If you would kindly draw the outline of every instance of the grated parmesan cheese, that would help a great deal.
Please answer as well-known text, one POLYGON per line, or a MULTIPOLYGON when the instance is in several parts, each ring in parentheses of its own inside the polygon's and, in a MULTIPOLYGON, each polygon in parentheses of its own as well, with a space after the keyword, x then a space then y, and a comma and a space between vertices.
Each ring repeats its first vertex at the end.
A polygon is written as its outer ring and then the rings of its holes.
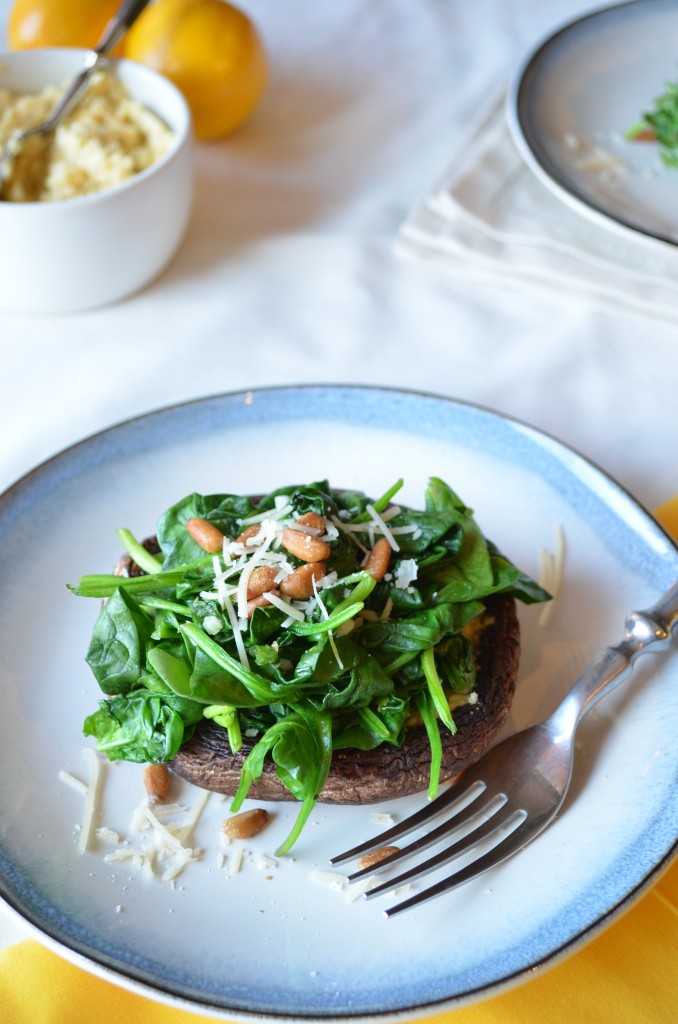
POLYGON ((90 849, 94 819, 98 814, 100 808, 101 788, 104 774, 101 760, 92 748, 85 748, 85 754, 90 766, 90 778, 85 797, 85 803, 83 821, 79 839, 80 852, 83 853, 90 849))
POLYGON ((233 633, 234 639, 240 662, 247 669, 249 669, 249 661, 242 634, 241 626, 238 620, 235 609, 229 595, 225 593, 224 598, 224 610, 226 611, 233 633))
POLYGON ((410 895, 415 893, 418 891, 417 886, 410 882, 393 889, 393 895, 397 897, 410 895))
MULTIPOLYGON (((200 790, 187 819, 178 826, 175 833, 182 843, 191 835, 200 818, 209 799, 210 793, 204 790, 200 790)), ((158 816, 156 807, 156 816, 158 816)))
POLYGON ((310 872, 309 877, 312 882, 326 885, 335 891, 339 891, 345 888, 348 882, 347 876, 337 872, 315 870, 310 872))
POLYGON ((421 528, 415 523, 399 526, 390 527, 386 525, 388 519, 383 515, 379 515, 371 506, 367 506, 368 511, 372 508, 371 518, 369 522, 361 523, 349 523, 343 522, 337 517, 333 515, 332 520, 338 527, 345 534, 363 551, 369 550, 357 538, 356 534, 367 533, 369 547, 373 547, 376 533, 379 533, 387 538, 393 550, 401 550, 395 540, 395 536, 410 535, 415 539, 421 535, 421 528))
POLYGON ((334 570, 327 574, 320 579, 315 581, 316 583, 316 590, 321 590, 336 585, 338 578, 338 574, 336 570, 334 570))
POLYGON ((372 820, 375 824, 386 825, 391 825, 395 823, 395 818, 390 813, 382 812, 375 812, 370 815, 372 820))
POLYGON ((273 509, 245 518, 240 521, 240 526, 245 527, 262 522, 280 520, 290 515, 293 511, 293 506, 285 499, 284 504, 276 505, 273 509))
POLYGON ((391 547, 395 551, 401 550, 392 532, 381 515, 377 513, 373 505, 368 503, 366 509, 370 516, 388 541, 391 547))
MULTIPOLYGON (((319 594, 315 577, 312 575, 312 583, 313 589, 317 603, 322 615, 325 620, 329 619, 329 614, 326 607, 319 594)), ((339 669, 343 671, 344 666, 340 656, 332 630, 328 630, 328 640, 339 669)))
POLYGON ((384 522, 387 522, 396 517, 402 513, 402 508, 396 505, 392 505, 386 509, 381 513, 381 517, 384 522))
POLYGON ((221 621, 217 616, 209 615, 205 617, 202 623, 202 627, 209 635, 213 636, 217 634, 221 631, 222 625, 221 621))
POLYGON ((274 859, 263 854, 258 854, 255 861, 257 869, 261 871, 270 871, 278 866, 278 862, 274 859))
POLYGON ((96 829, 95 834, 101 841, 110 845, 119 845, 122 841, 118 833, 111 829, 104 826, 96 829))
MULTIPOLYGON (((187 806, 177 803, 156 803, 154 806, 154 812, 157 818, 161 820, 165 820, 177 814, 187 812, 187 806)), ((143 811, 143 805, 141 805, 142 815, 142 820, 139 828, 143 827, 143 821, 146 820, 143 811)))
POLYGON ((86 795, 88 788, 86 784, 76 777, 69 773, 63 770, 59 772, 59 779, 81 795, 86 795))
POLYGON ((321 535, 322 531, 318 528, 302 524, 295 520, 290 520, 284 524, 286 528, 305 535, 313 537, 318 537, 321 535))
POLYGON ((600 145, 596 145, 576 160, 576 167, 583 172, 601 175, 608 175, 615 177, 623 175, 626 171, 626 167, 621 159, 600 145))
POLYGON ((357 526, 357 524, 350 524, 343 522, 337 517, 333 515, 332 521, 353 543, 361 551, 366 554, 368 550, 366 546, 362 544, 356 534, 364 529, 364 527, 357 526))
POLYGON ((305 617, 304 612, 287 601, 274 592, 266 592, 263 596, 273 605, 280 610, 286 613, 290 619, 298 621, 303 621, 305 617))
POLYGON ((262 560, 263 555, 277 538, 275 524, 269 524, 265 521, 262 525, 260 533, 264 534, 260 543, 243 566, 237 586, 236 601, 239 620, 247 621, 247 593, 250 577, 254 569, 262 560))
MULTIPOLYGON (((176 822, 170 819, 186 812, 186 808, 179 804, 156 804, 152 811, 147 799, 135 808, 130 823, 130 832, 140 838, 139 845, 133 845, 126 839, 120 839, 117 848, 103 858, 108 863, 130 862, 149 877, 157 876, 161 882, 172 884, 187 865, 201 859, 203 852, 199 847, 190 847, 186 844, 206 805, 210 795, 207 791, 201 791, 187 815, 176 822)), ((112 830, 104 829, 111 839, 115 834, 112 830)))
POLYGON ((233 853, 228 865, 231 874, 237 874, 241 871, 244 860, 245 852, 242 848, 237 848, 233 853))
POLYGON ((539 578, 540 585, 550 592, 553 600, 544 604, 540 612, 539 625, 544 628, 549 625, 553 612, 553 608, 561 588, 564 573, 565 551, 565 539, 562 524, 557 524, 555 530, 555 548, 554 552, 544 549, 540 549, 539 556, 540 567, 539 578))
POLYGON ((418 572, 417 564, 415 559, 403 559, 398 564, 394 580, 394 586, 398 589, 406 590, 417 578, 418 572))
POLYGON ((332 522, 328 523, 326 520, 326 532, 322 535, 321 539, 327 542, 333 541, 337 539, 339 535, 339 530, 332 522))
POLYGON ((348 889, 344 897, 347 904, 353 903, 363 895, 379 883, 380 879, 375 876, 370 876, 362 880, 351 885, 348 889))

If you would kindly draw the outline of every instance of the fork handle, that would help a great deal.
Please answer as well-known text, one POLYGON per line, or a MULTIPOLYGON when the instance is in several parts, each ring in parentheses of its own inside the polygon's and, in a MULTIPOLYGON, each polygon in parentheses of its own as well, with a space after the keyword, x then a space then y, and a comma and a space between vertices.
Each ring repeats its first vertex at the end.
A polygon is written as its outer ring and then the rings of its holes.
POLYGON ((609 693, 624 679, 630 675, 635 659, 642 654, 667 648, 671 642, 673 630, 678 622, 678 582, 663 595, 657 603, 647 610, 631 612, 627 618, 624 639, 617 644, 603 648, 592 660, 563 701, 552 715, 551 720, 558 719, 558 724, 565 729, 574 730, 582 718, 601 698, 609 693))

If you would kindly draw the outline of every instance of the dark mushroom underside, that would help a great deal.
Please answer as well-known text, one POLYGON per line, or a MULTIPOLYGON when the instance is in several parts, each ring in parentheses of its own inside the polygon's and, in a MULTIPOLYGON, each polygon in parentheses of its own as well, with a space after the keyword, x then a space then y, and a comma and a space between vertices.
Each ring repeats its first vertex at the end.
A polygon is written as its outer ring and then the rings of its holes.
MULTIPOLYGON (((520 654, 520 632, 515 602, 511 597, 499 596, 485 602, 490 619, 475 643, 478 703, 462 705, 453 712, 458 731, 453 735, 441 727, 443 754, 441 781, 448 781, 477 759, 493 740, 506 720, 514 693, 520 654)), ((319 797, 320 802, 352 804, 373 803, 422 791, 428 787, 431 753, 428 738, 422 725, 407 730, 405 741, 401 747, 385 744, 373 750, 342 749, 334 753, 328 779, 319 797)), ((238 786, 243 761, 256 741, 244 737, 243 747, 236 755, 231 752, 226 731, 212 722, 204 721, 172 761, 171 766, 178 775, 202 788, 233 796, 238 786)), ((249 790, 248 797, 265 801, 295 799, 278 779, 273 761, 267 757, 262 776, 249 790)))

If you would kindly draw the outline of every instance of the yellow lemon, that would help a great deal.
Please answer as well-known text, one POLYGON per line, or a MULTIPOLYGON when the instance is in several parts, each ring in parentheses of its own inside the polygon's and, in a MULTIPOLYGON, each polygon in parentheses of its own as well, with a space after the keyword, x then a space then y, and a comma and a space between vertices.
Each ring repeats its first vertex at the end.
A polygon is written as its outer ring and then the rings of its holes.
POLYGON ((124 43, 124 56, 154 68, 172 80, 184 95, 191 109, 196 136, 201 139, 210 139, 230 133, 247 119, 256 107, 265 87, 267 75, 267 59, 259 32, 247 15, 224 0, 158 0, 144 11, 130 30, 124 43))
POLYGON ((96 46, 106 27, 119 5, 119 0, 15 0, 10 12, 7 28, 7 36, 10 49, 16 50, 40 47, 54 47, 67 46, 91 48, 96 46))
POLYGON ((655 510, 655 516, 667 531, 678 542, 678 494, 667 501, 655 510))

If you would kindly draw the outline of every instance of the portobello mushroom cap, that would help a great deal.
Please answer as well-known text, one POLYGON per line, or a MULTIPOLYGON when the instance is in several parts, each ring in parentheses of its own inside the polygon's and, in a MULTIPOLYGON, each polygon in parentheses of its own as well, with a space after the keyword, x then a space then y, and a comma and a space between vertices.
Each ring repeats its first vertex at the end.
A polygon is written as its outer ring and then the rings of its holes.
MULTIPOLYGON (((520 656, 520 628, 514 599, 503 594, 486 599, 482 629, 477 630, 472 642, 476 666, 475 701, 455 708, 453 715, 457 730, 453 736, 443 725, 439 725, 442 745, 441 783, 452 780, 488 748, 506 721, 514 694, 520 656)), ((399 747, 387 743, 366 751, 350 748, 334 751, 327 781, 318 798, 320 802, 340 804, 370 804, 420 792, 428 788, 431 757, 430 745, 424 725, 414 725, 406 730, 404 743, 399 747)), ((212 721, 206 720, 199 724, 192 738, 180 748, 170 766, 180 777, 201 788, 233 796, 238 788, 243 762, 258 740, 243 736, 243 747, 235 754, 231 751, 226 730, 212 721)), ((249 789, 248 798, 266 801, 295 800, 277 776, 272 758, 267 757, 261 777, 249 789)), ((115 571, 122 575, 137 575, 140 571, 129 558, 122 558, 115 571)), ((158 551, 151 539, 143 543, 151 550, 158 551)))

